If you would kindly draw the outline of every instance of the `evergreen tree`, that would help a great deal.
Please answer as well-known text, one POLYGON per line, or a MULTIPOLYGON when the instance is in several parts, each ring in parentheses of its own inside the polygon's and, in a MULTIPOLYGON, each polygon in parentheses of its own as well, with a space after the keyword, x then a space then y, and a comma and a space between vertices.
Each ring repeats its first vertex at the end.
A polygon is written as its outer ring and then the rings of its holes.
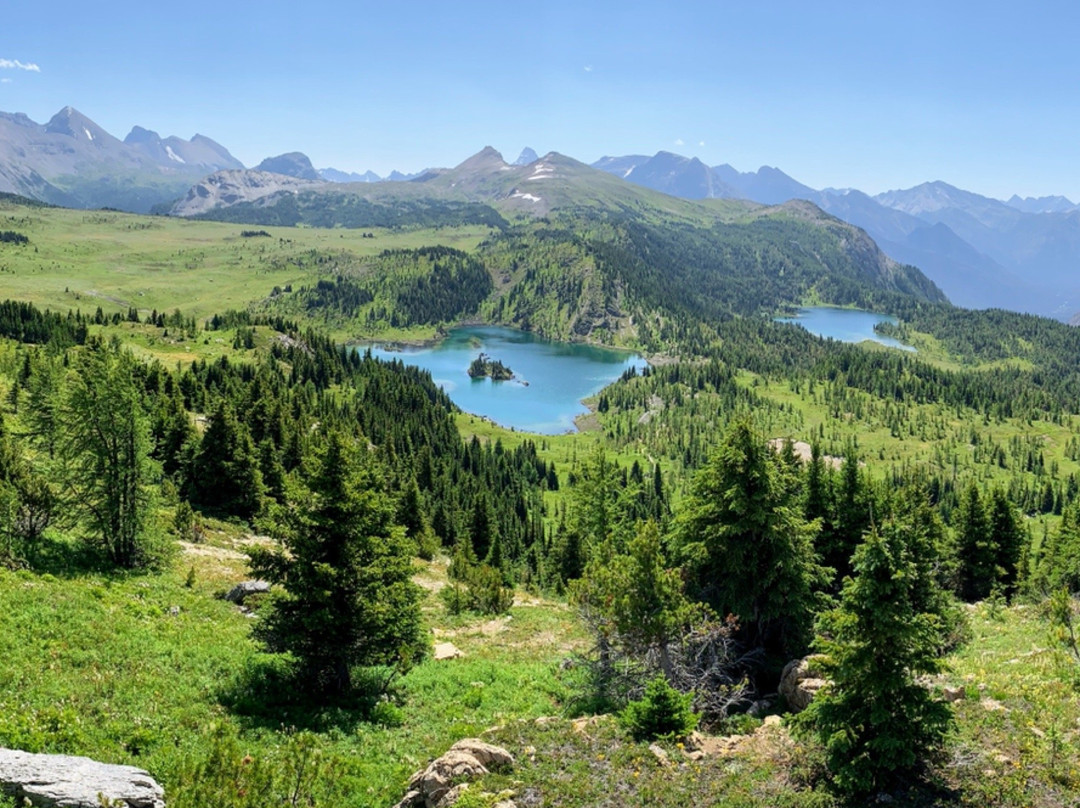
POLYGON ((994 555, 995 576, 1006 596, 1010 597, 1015 593, 1018 581, 1020 554, 1025 541, 1024 533, 1019 517, 1006 492, 1000 487, 993 490, 989 516, 991 543, 994 555))
POLYGON ((839 591, 843 579, 851 573, 851 557, 872 523, 873 499, 869 484, 859 467, 859 458, 853 445, 848 447, 838 478, 835 500, 835 516, 830 522, 830 529, 821 544, 824 563, 836 571, 835 590, 839 591))
POLYGON ((394 523, 394 504, 382 481, 384 476, 366 451, 333 432, 315 470, 302 487, 294 491, 276 529, 283 546, 280 550, 257 549, 250 551, 253 573, 280 586, 283 592, 273 599, 269 613, 256 627, 256 636, 273 652, 291 652, 299 662, 305 679, 324 694, 342 695, 351 689, 353 666, 403 665, 423 652, 418 588, 411 580, 411 552, 403 528, 394 523))
POLYGON ((676 518, 675 543, 686 567, 691 591, 721 615, 734 614, 739 618, 742 638, 751 645, 786 654, 799 652, 805 645, 815 605, 814 588, 823 581, 822 569, 817 563, 812 543, 819 525, 805 520, 797 508, 776 454, 745 420, 734 423, 708 464, 696 475, 682 511, 676 518))
POLYGON ((150 425, 136 381, 137 360, 117 344, 89 346, 80 357, 69 378, 59 411, 63 427, 57 447, 67 501, 72 509, 84 518, 93 539, 101 545, 112 562, 118 566, 131 568, 151 562, 150 539, 146 529, 153 503, 150 486, 155 473, 150 458, 150 425))
POLYGON ((469 534, 471 538, 473 552, 477 558, 482 560, 487 558, 497 530, 494 514, 488 494, 484 492, 474 498, 469 528, 469 534))
POLYGON ((965 490, 956 513, 957 522, 956 529, 961 567, 960 571, 961 597, 969 603, 989 597, 997 577, 996 564, 996 550, 992 541, 990 521, 976 485, 972 480, 965 490))
POLYGON ((612 631, 629 655, 642 658, 651 653, 657 653, 662 671, 669 680, 673 677, 669 646, 677 640, 682 629, 690 622, 694 609, 683 593, 683 582, 679 571, 667 568, 657 525, 651 521, 640 524, 625 553, 604 553, 594 556, 574 590, 576 600, 610 623, 612 631))
POLYGON ((823 618, 826 638, 818 643, 827 658, 823 666, 833 683, 817 696, 798 721, 805 727, 812 728, 825 746, 827 765, 838 790, 850 796, 863 795, 888 786, 896 776, 915 767, 926 754, 940 746, 951 719, 947 706, 934 700, 926 687, 916 681, 918 676, 939 672, 941 618, 926 601, 927 572, 936 563, 929 543, 908 543, 913 525, 892 519, 868 534, 854 556, 854 577, 845 583, 840 607, 823 618))
POLYGON ((237 418, 234 410, 226 398, 221 398, 201 442, 193 464, 191 483, 192 501, 247 518, 254 516, 260 508, 265 491, 259 460, 249 432, 237 418))

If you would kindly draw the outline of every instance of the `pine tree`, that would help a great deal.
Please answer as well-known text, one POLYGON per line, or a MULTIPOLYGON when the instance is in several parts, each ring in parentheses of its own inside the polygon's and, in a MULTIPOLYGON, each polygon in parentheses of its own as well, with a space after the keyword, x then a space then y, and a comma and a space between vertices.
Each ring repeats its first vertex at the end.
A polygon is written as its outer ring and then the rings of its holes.
POLYGON ((739 618, 742 639, 750 645, 788 654, 801 651, 807 638, 816 601, 815 588, 823 582, 823 572, 816 560, 812 542, 819 526, 802 518, 775 452, 755 434, 747 421, 738 421, 731 427, 717 452, 693 480, 691 492, 677 518, 674 541, 687 570, 691 593, 709 604, 720 615, 734 614, 739 618))
POLYGON ((854 556, 855 577, 845 582, 840 607, 822 619, 827 638, 818 642, 827 659, 823 665, 833 684, 819 694, 799 719, 801 725, 814 731, 825 745, 827 766, 839 791, 851 796, 864 795, 889 785, 894 777, 915 767, 929 752, 939 747, 950 722, 948 706, 934 700, 926 687, 916 681, 917 677, 940 671, 941 615, 924 610, 935 606, 926 602, 928 571, 936 565, 929 543, 908 543, 912 525, 890 519, 878 530, 870 531, 854 556))
POLYGON ((367 452, 333 432, 314 472, 300 489, 293 492, 277 530, 283 546, 280 550, 255 549, 250 552, 253 573, 280 586, 283 592, 272 601, 269 613, 258 624, 255 635, 273 652, 290 652, 298 659, 305 681, 323 694, 340 695, 350 691, 353 666, 405 665, 423 651, 418 588, 411 580, 411 552, 403 528, 394 523, 394 504, 383 483, 383 475, 367 452))
POLYGON ((990 521, 976 485, 973 480, 964 491, 957 513, 957 532, 960 561, 961 597, 969 602, 985 599, 989 596, 997 577, 995 551, 992 541, 990 521))

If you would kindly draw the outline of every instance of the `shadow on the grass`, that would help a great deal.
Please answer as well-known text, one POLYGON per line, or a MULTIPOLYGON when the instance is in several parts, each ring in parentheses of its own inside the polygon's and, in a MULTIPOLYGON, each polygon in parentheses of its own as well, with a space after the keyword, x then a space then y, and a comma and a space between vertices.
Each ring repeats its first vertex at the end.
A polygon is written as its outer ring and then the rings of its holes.
POLYGON ((381 708, 389 694, 390 681, 394 678, 387 668, 353 669, 353 686, 349 692, 338 695, 305 675, 285 656, 263 655, 251 662, 219 696, 219 701, 244 724, 253 728, 279 729, 284 726, 304 730, 323 732, 334 728, 348 733, 362 723, 371 722, 383 723, 392 710, 381 708))

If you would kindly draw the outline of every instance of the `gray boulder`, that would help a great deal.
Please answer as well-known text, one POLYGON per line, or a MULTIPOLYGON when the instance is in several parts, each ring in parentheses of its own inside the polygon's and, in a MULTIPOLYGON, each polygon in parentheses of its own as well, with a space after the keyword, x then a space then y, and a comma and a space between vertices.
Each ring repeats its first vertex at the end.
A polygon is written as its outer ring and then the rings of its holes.
POLYGON ((249 580, 237 584, 224 595, 225 600, 241 606, 250 595, 265 593, 270 591, 271 583, 259 580, 249 580))
POLYGON ((105 764, 83 757, 60 755, 34 754, 16 750, 0 749, 0 789, 19 800, 26 798, 34 805, 46 808, 101 808, 103 798, 110 805, 126 806, 126 808, 165 808, 163 788, 145 771, 131 766, 105 764))
POLYGON ((506 750, 476 739, 464 739, 411 778, 406 795, 394 808, 449 808, 463 792, 461 780, 472 780, 483 776, 492 769, 501 770, 513 768, 514 757, 506 750))
POLYGON ((805 658, 790 661, 783 670, 778 690, 785 699, 789 708, 794 712, 801 712, 809 705, 819 690, 829 683, 815 667, 820 657, 811 655, 805 658))

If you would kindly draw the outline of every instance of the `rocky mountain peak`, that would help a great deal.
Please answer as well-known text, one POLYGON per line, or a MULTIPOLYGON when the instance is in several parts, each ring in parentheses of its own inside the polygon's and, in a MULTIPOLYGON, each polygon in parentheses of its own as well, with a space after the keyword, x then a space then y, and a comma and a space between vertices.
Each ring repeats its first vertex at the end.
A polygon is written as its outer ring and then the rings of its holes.
POLYGON ((290 152, 273 157, 266 158, 257 166, 255 170, 307 180, 319 181, 321 178, 306 155, 300 152, 290 152))
POLYGON ((525 147, 512 165, 519 166, 524 166, 536 162, 539 158, 536 152, 530 147, 525 147))

